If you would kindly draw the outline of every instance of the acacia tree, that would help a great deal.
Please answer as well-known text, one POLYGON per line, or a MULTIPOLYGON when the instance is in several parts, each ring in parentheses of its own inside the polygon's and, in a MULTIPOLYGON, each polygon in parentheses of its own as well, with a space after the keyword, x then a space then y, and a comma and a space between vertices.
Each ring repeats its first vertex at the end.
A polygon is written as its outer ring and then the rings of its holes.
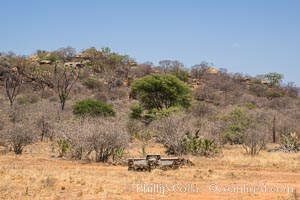
POLYGON ((299 96, 299 90, 300 92, 299 87, 298 89, 294 82, 289 82, 285 88, 285 90, 288 96, 295 98, 299 96))
POLYGON ((279 85, 282 81, 282 79, 285 77, 281 74, 277 73, 273 72, 274 73, 269 73, 265 75, 265 78, 269 81, 271 86, 279 85))
POLYGON ((61 106, 61 110, 64 110, 66 101, 73 87, 77 81, 79 77, 80 73, 80 69, 78 67, 65 65, 65 61, 69 60, 75 55, 75 50, 70 47, 62 48, 54 52, 48 53, 48 59, 52 61, 52 65, 41 66, 27 63, 18 66, 18 71, 22 76, 31 81, 37 84, 39 88, 43 91, 45 87, 54 88, 58 94, 60 101, 61 106))
POLYGON ((161 110, 165 108, 169 108, 173 106, 181 106, 187 108, 190 104, 190 91, 188 86, 177 78, 175 76, 166 74, 167 75, 155 75, 147 76, 134 82, 131 87, 133 96, 137 97, 145 108, 150 110, 153 109, 161 110))

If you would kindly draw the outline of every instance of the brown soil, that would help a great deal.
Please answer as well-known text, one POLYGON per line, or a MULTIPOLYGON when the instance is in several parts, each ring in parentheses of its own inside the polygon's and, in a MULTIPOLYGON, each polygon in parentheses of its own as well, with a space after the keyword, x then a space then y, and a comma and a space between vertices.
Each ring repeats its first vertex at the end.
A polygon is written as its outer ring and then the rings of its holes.
MULTIPOLYGON (((17 156, 10 153, 0 156, 0 199, 134 199, 138 200, 143 199, 226 199, 230 200, 235 199, 300 199, 300 154, 288 154, 277 152, 262 152, 259 156, 252 158, 244 155, 240 146, 229 146, 224 149, 222 157, 213 159, 193 157, 189 157, 196 165, 172 171, 155 170, 149 173, 127 171, 127 167, 95 163, 86 164, 57 158, 57 152, 51 152, 51 143, 43 142, 28 147, 23 155, 17 156), (266 185, 268 191, 246 192, 241 189, 245 184, 249 187, 255 185, 266 185), (270 192, 271 187, 275 188, 290 187, 293 191, 270 192), (241 191, 229 192, 226 187, 233 187, 238 185, 241 191), (156 187, 161 185, 170 187, 169 191, 164 187, 156 187), (216 192, 216 184, 222 191, 216 192), (144 191, 143 184, 147 187, 148 191, 144 191)), ((152 153, 163 153, 163 149, 159 144, 150 143, 147 150, 152 153)), ((127 156, 140 156, 139 148, 140 144, 131 144, 131 150, 127 156)))

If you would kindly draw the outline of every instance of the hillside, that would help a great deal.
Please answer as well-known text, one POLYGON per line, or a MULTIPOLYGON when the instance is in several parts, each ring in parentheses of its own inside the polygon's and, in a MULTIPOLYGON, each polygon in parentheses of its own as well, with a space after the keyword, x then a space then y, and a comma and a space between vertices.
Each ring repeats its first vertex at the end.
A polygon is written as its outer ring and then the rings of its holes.
POLYGON ((97 49, 92 47, 77 53, 71 46, 53 51, 38 50, 34 55, 26 57, 4 52, 0 56, 0 126, 0 175, 2 182, 0 186, 0 199, 175 199, 186 197, 195 199, 298 199, 300 189, 300 138, 300 107, 299 88, 293 83, 282 85, 283 75, 274 72, 253 77, 220 69, 204 61, 187 69, 180 61, 165 60, 159 61, 159 67, 150 62, 138 63, 129 56, 112 52, 109 48, 97 49), (190 159, 195 166, 166 171, 156 169, 149 173, 127 171, 127 159, 133 157, 145 157, 146 154, 159 154, 165 157, 184 157, 190 159), (166 194, 136 191, 140 182, 148 184, 195 184, 206 189, 197 193, 177 191, 166 194), (228 192, 226 186, 263 184, 280 190, 273 192, 228 192), (208 191, 212 183, 219 185, 222 191, 208 191), (288 186, 294 190, 287 192, 288 186))

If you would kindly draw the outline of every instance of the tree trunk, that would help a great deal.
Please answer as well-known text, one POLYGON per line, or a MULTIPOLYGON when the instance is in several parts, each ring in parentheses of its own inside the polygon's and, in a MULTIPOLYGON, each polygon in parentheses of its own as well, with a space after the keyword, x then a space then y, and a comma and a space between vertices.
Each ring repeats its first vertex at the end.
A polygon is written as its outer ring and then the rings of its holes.
POLYGON ((273 123, 273 127, 272 131, 273 135, 273 143, 276 143, 276 118, 274 115, 273 123))

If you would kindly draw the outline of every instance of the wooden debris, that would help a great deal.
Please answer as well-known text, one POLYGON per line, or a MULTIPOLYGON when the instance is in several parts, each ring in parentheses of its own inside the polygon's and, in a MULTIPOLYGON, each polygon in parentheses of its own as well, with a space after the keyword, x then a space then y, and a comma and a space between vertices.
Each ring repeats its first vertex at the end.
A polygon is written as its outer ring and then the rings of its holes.
POLYGON ((146 158, 132 158, 128 159, 128 171, 133 171, 150 172, 154 169, 169 170, 174 170, 184 166, 194 166, 194 165, 191 161, 187 159, 174 157, 175 158, 161 158, 160 155, 147 155, 146 158))

